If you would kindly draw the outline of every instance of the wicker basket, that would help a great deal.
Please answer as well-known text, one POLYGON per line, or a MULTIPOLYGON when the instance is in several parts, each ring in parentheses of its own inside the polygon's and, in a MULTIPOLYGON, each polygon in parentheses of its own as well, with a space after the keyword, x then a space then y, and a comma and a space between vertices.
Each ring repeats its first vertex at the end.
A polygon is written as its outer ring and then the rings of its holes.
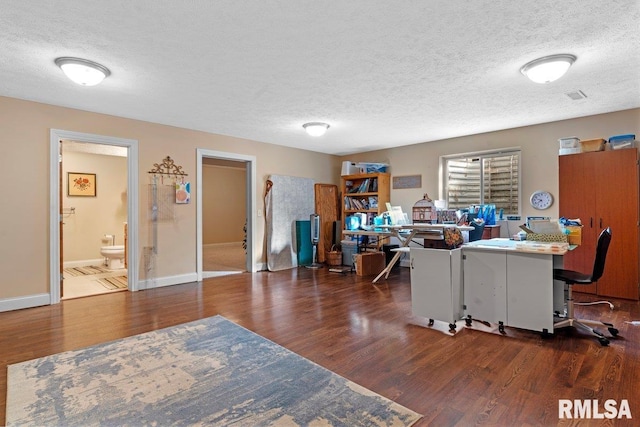
POLYGON ((336 250, 336 246, 334 245, 333 244, 330 251, 325 251, 326 257, 326 261, 327 265, 332 266, 338 266, 342 265, 342 255, 341 251, 336 250))

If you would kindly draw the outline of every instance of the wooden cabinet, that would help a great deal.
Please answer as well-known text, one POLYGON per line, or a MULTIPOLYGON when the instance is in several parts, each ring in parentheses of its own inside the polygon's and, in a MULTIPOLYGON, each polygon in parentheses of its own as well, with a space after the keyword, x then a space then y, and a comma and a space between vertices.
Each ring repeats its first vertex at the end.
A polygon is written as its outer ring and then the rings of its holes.
POLYGON ((596 284, 574 287, 575 291, 593 293, 598 295, 638 300, 639 296, 640 268, 639 254, 640 236, 638 152, 635 148, 559 156, 559 215, 568 218, 580 218, 583 224, 581 245, 566 255, 564 262, 565 268, 587 273, 592 272, 597 239, 602 229, 611 227, 612 237, 603 276, 596 284))
POLYGON ((347 217, 359 213, 364 213, 366 216, 367 224, 373 224, 373 218, 386 210, 386 203, 390 201, 390 175, 387 173, 372 173, 370 174, 362 174, 342 176, 341 184, 342 200, 342 221, 343 229, 346 229, 346 223, 347 217))
POLYGON ((318 262, 326 262, 326 252, 331 250, 332 244, 334 240, 334 232, 335 223, 340 217, 339 197, 338 186, 333 184, 314 184, 315 206, 315 211, 320 217, 320 238, 317 247, 317 254, 318 262))

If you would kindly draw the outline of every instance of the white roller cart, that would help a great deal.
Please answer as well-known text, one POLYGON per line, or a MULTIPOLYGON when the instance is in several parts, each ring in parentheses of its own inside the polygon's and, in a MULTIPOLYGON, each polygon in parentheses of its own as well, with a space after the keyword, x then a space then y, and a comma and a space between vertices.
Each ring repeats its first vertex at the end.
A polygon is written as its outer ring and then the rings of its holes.
POLYGON ((462 319, 464 311, 463 307, 462 278, 462 249, 456 249, 450 250, 442 249, 410 248, 410 255, 412 313, 417 316, 428 318, 430 327, 436 320, 448 322, 451 333, 456 331, 456 321, 462 319))

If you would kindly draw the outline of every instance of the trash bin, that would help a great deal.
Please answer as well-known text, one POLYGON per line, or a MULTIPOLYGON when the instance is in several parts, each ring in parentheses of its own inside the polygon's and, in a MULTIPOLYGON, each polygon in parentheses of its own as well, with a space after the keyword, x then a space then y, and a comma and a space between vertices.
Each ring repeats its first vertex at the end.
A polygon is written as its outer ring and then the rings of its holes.
POLYGON ((354 262, 353 259, 353 255, 357 254, 357 243, 354 241, 344 241, 344 239, 341 243, 342 255, 342 264, 348 266, 353 266, 354 262))

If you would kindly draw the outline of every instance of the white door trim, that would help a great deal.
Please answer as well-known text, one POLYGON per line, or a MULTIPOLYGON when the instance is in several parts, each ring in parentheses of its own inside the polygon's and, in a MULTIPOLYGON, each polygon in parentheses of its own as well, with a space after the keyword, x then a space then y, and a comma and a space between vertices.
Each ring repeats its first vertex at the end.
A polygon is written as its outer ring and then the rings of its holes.
POLYGON ((246 168, 246 202, 247 224, 247 256, 246 268, 248 272, 256 272, 257 268, 255 260, 256 238, 255 226, 257 222, 256 197, 256 157, 254 156, 217 151, 198 148, 197 153, 196 201, 197 207, 197 234, 196 238, 197 270, 197 281, 203 281, 203 241, 202 184, 203 158, 213 158, 227 160, 238 161, 247 163, 246 168))
POLYGON ((50 219, 50 304, 56 304, 60 302, 60 233, 59 229, 60 215, 59 185, 60 181, 59 170, 60 153, 58 144, 62 140, 70 140, 89 143, 122 146, 128 148, 127 163, 127 212, 128 234, 128 252, 127 256, 128 272, 128 290, 137 292, 139 271, 138 262, 138 213, 139 209, 138 184, 138 141, 136 140, 62 130, 58 129, 50 129, 50 219))

